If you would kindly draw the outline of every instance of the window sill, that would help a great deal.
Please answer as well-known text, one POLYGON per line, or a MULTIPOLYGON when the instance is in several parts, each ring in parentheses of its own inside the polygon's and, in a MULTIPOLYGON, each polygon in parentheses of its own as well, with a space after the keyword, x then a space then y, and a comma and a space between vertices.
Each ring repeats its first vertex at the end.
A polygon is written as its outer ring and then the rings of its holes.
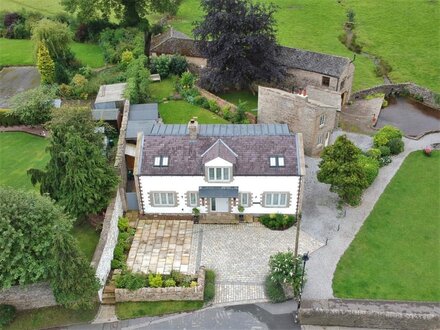
POLYGON ((323 124, 319 125, 319 127, 320 129, 324 127, 325 125, 326 124, 323 124))

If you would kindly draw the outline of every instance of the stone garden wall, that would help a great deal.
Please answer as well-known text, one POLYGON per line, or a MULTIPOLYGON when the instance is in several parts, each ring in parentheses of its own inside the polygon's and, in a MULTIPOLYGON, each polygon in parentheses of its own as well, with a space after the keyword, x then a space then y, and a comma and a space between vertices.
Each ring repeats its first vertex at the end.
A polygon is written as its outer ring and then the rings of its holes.
POLYGON ((413 83, 401 83, 399 84, 388 84, 376 86, 371 88, 359 91, 352 94, 352 99, 361 99, 366 97, 366 96, 378 93, 383 93, 387 96, 394 93, 404 93, 406 92, 417 98, 418 97, 422 97, 423 99, 422 103, 432 108, 440 110, 440 95, 426 88, 417 85, 413 83))
POLYGON ((205 272, 204 267, 200 267, 198 274, 196 287, 178 287, 156 288, 142 288, 137 290, 131 291, 127 289, 115 289, 115 298, 116 302, 127 302, 132 301, 136 302, 143 301, 166 301, 199 300, 204 300, 205 272))
POLYGON ((0 290, 0 303, 5 304, 13 305, 19 310, 24 310, 31 309, 54 306, 57 305, 56 301, 51 288, 48 283, 38 283, 25 286, 14 286, 8 289, 0 290))
POLYGON ((409 302, 399 301, 356 300, 343 299, 332 299, 328 300, 303 300, 299 314, 299 318, 302 325, 331 326, 368 328, 389 329, 436 329, 440 323, 440 309, 438 304, 434 303, 409 302))
POLYGON ((237 108, 237 106, 217 96, 202 88, 198 86, 195 86, 198 91, 199 91, 200 95, 208 99, 209 100, 214 100, 221 108, 228 107, 229 107, 232 112, 235 112, 237 108))

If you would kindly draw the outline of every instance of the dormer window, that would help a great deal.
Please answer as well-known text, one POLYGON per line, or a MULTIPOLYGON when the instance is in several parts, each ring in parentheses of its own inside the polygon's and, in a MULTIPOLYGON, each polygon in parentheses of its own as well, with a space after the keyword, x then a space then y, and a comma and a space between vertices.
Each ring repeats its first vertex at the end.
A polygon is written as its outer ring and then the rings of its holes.
POLYGON ((208 181, 213 182, 227 182, 231 181, 231 168, 225 167, 212 167, 208 168, 208 181))
POLYGON ((169 157, 167 156, 156 156, 154 159, 154 167, 168 167, 169 161, 169 157))
POLYGON ((270 167, 284 167, 285 165, 284 157, 282 156, 271 156, 269 162, 270 160, 270 167))

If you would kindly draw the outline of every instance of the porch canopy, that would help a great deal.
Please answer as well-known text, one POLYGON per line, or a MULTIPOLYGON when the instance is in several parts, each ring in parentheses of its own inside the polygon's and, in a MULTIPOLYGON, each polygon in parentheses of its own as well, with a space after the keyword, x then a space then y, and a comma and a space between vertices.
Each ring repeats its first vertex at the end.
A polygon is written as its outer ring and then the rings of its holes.
POLYGON ((199 187, 199 197, 202 198, 238 198, 238 187, 231 187, 213 186, 205 187, 201 186, 203 187, 199 187))

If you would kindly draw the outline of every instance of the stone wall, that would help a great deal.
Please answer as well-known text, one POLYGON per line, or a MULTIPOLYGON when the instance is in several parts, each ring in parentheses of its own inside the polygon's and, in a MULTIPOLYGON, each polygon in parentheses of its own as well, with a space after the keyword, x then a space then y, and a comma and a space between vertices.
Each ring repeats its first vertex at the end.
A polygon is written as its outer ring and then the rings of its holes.
POLYGON ((14 286, 8 289, 0 290, 0 303, 5 304, 9 304, 15 306, 19 310, 24 310, 31 309, 54 306, 57 305, 56 301, 51 288, 48 283, 38 283, 34 284, 21 286, 14 286))
POLYGON ((304 300, 299 311, 299 317, 302 325, 332 326, 370 328, 387 329, 387 328, 398 329, 436 329, 440 323, 440 306, 436 303, 407 302, 395 301, 388 301, 366 300, 331 299, 329 300, 304 300))
POLYGON ((144 288, 132 291, 125 289, 115 289, 115 298, 116 302, 141 301, 171 301, 194 300, 204 300, 205 272, 205 270, 203 266, 199 269, 197 281, 198 286, 191 288, 178 287, 156 288, 144 288))
MULTIPOLYGON (((408 92, 414 96, 420 96, 424 98, 422 103, 432 108, 440 110, 440 104, 436 103, 435 96, 440 95, 426 88, 417 85, 413 83, 402 83, 400 84, 388 84, 376 86, 368 89, 362 90, 352 94, 352 99, 360 99, 364 98, 369 95, 379 93, 383 93, 387 96, 396 93, 403 93, 408 92)), ((440 98, 440 96, 436 97, 440 98)))
POLYGON ((236 111, 237 107, 233 104, 217 96, 202 88, 198 86, 195 86, 201 95, 209 100, 214 100, 221 108, 228 107, 229 107, 231 111, 236 111))

